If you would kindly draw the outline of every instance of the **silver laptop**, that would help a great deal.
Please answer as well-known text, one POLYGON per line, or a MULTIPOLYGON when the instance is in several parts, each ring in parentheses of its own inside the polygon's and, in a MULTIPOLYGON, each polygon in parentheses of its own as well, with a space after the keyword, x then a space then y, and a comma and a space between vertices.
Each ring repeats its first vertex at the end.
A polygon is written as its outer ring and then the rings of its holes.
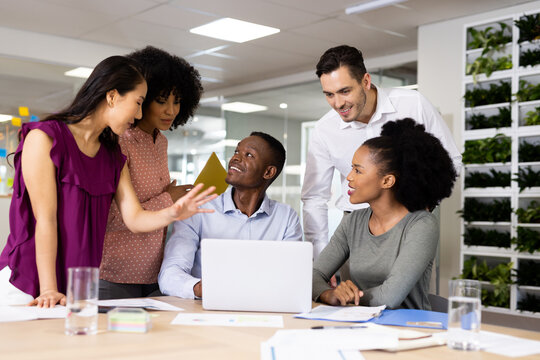
POLYGON ((274 312, 306 312, 311 310, 312 280, 312 261, 313 251, 311 242, 284 241, 245 240, 203 239, 201 245, 202 286, 203 308, 209 310, 251 311, 274 312))

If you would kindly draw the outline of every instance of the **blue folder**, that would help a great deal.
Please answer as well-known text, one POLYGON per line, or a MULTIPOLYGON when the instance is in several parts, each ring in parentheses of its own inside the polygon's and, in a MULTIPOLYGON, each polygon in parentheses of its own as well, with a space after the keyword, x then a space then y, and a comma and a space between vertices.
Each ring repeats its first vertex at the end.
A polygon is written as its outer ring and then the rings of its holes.
POLYGON ((399 309, 395 310, 384 310, 379 317, 374 318, 369 321, 377 324, 386 325, 418 327, 437 329, 447 329, 448 321, 448 316, 446 313, 414 309, 399 309))

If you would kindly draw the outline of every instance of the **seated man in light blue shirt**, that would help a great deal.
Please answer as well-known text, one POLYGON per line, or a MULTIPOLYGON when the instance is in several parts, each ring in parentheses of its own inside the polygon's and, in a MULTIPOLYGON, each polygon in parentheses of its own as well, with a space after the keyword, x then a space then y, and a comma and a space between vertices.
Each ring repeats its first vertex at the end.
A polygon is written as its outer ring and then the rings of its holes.
POLYGON ((202 297, 200 240, 204 238, 211 238, 257 240, 285 240, 298 241, 302 240, 302 232, 298 215, 291 207, 268 198, 266 190, 282 170, 285 162, 285 150, 278 140, 267 134, 253 131, 250 136, 240 141, 233 156, 229 162, 226 182, 231 185, 226 192, 203 207, 214 209, 214 213, 201 215, 197 214, 186 220, 175 222, 172 234, 165 247, 164 257, 158 279, 160 289, 163 294, 187 298, 202 297))

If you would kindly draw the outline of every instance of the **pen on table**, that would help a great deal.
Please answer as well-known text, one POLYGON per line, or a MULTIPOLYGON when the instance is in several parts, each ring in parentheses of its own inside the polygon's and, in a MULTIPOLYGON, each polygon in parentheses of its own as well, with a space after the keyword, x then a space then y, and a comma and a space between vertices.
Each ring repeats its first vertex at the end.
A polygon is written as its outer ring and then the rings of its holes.
POLYGON ((352 329, 367 328, 367 326, 314 326, 310 328, 313 329, 318 330, 329 329, 352 329))

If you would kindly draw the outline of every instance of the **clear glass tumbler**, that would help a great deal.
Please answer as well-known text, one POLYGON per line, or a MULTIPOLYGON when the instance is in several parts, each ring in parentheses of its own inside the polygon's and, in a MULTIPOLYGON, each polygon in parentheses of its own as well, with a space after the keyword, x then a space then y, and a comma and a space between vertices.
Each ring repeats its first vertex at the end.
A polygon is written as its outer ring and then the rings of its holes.
POLYGON ((479 350, 480 346, 480 342, 481 308, 481 285, 479 281, 475 280, 458 279, 449 281, 449 297, 448 320, 448 335, 447 344, 449 348, 463 350, 479 350))
POLYGON ((97 333, 98 317, 98 307, 97 303, 98 299, 99 283, 99 268, 95 267, 76 267, 68 269, 68 282, 66 300, 67 314, 65 324, 65 333, 68 335, 91 335, 97 333))

